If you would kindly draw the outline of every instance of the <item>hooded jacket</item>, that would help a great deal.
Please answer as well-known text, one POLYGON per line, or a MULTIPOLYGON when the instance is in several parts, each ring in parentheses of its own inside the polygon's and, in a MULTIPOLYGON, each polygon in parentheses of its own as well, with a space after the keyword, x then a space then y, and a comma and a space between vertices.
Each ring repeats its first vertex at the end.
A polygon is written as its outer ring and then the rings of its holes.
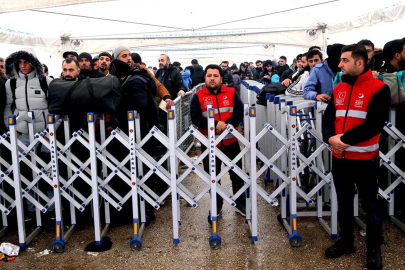
POLYGON ((194 87, 199 84, 205 82, 205 78, 204 71, 201 65, 195 65, 194 68, 194 72, 191 76, 192 82, 192 87, 194 87))
MULTIPOLYGON (((46 96, 40 85, 39 78, 41 76, 45 76, 43 70, 43 66, 36 57, 34 52, 32 52, 21 50, 10 55, 5 62, 6 74, 10 77, 16 77, 15 102, 15 108, 14 113, 12 110, 13 96, 10 84, 10 80, 7 81, 6 86, 6 104, 4 112, 4 119, 6 126, 8 121, 8 116, 14 114, 17 116, 17 123, 20 116, 27 115, 28 111, 33 111, 35 116, 34 123, 34 133, 40 132, 46 128, 46 118, 48 114, 48 105, 46 96), (18 59, 25 59, 34 69, 28 74, 24 75, 19 68, 18 59)), ((28 134, 28 124, 26 121, 22 121, 17 124, 16 130, 23 134, 28 134)), ((46 77, 47 85, 53 80, 48 77, 46 77)))
POLYGON ((192 82, 191 77, 190 79, 191 73, 190 71, 186 69, 183 73, 182 76, 183 82, 185 89, 189 89, 192 82))
MULTIPOLYGON (((174 99, 178 96, 178 92, 181 90, 185 90, 183 83, 183 80, 179 72, 170 64, 169 68, 166 69, 162 78, 161 82, 169 92, 172 98, 174 99)), ((160 69, 156 72, 155 76, 158 80, 162 73, 162 69, 160 69)))

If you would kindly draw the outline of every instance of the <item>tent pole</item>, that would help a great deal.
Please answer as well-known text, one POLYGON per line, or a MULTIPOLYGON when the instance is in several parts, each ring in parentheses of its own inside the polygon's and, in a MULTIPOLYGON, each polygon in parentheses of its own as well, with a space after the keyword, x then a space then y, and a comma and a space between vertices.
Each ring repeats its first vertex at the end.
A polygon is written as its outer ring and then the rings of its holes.
POLYGON ((321 29, 322 29, 322 36, 323 46, 322 45, 323 49, 322 47, 324 58, 326 55, 326 38, 325 34, 326 30, 326 25, 323 25, 321 29))

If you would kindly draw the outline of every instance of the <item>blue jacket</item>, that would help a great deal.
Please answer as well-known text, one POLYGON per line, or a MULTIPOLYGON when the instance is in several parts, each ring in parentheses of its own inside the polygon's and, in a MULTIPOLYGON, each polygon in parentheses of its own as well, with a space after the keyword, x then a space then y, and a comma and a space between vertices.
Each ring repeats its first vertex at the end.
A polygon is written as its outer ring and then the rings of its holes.
POLYGON ((333 83, 334 75, 332 71, 329 67, 326 60, 322 63, 318 64, 312 68, 309 78, 305 86, 303 91, 303 95, 304 99, 311 100, 315 100, 317 94, 326 94, 331 96, 333 91, 333 83))
POLYGON ((186 90, 189 89, 189 85, 191 85, 192 81, 190 77, 191 75, 190 71, 187 68, 182 75, 183 81, 184 86, 186 90))

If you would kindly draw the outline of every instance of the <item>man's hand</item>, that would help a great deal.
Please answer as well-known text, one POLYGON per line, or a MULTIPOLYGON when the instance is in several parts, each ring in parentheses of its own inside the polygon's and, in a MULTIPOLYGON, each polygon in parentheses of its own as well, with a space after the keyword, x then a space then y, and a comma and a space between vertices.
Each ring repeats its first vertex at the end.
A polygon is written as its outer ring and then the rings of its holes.
POLYGON ((22 134, 23 133, 17 132, 17 138, 21 136, 22 134))
POLYGON ((316 100, 320 101, 325 102, 329 101, 330 97, 329 95, 325 94, 320 94, 316 96, 316 100))
POLYGON ((178 93, 179 96, 180 94, 183 99, 185 95, 185 91, 184 90, 180 90, 178 93))
POLYGON ((380 75, 380 72, 376 71, 372 71, 372 74, 380 75))
POLYGON ((286 88, 287 87, 293 82, 291 80, 287 78, 288 79, 286 79, 282 82, 282 86, 283 84, 286 88))
POLYGON ((173 100, 172 102, 172 100, 168 98, 168 99, 165 100, 166 104, 166 108, 168 111, 171 107, 172 106, 176 105, 175 104, 173 100))
POLYGON ((219 121, 216 126, 216 132, 218 133, 222 133, 226 128, 226 123, 222 121, 219 121))
POLYGON ((269 80, 271 80, 271 77, 268 75, 266 75, 263 77, 269 80))
POLYGON ((329 138, 328 142, 332 147, 333 151, 337 154, 342 154, 342 152, 346 150, 350 145, 348 145, 342 142, 341 140, 341 136, 343 136, 343 132, 342 134, 338 134, 330 138, 329 138))

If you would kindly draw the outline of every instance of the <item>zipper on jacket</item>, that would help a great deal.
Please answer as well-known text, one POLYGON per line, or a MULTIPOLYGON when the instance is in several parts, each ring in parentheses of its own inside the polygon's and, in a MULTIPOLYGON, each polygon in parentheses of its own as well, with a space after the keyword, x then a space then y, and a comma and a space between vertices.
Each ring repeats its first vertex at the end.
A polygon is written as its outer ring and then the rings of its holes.
MULTIPOLYGON (((215 94, 217 105, 218 113, 219 117, 219 121, 221 121, 221 117, 220 112, 219 102, 217 96, 217 94, 215 94)), ((223 141, 221 141, 221 146, 224 146, 223 141)))
MULTIPOLYGON (((347 109, 345 115, 342 131, 343 134, 344 132, 344 130, 346 122, 349 109, 352 93, 354 85, 354 83, 351 87, 350 93, 348 101, 347 109)), ((343 160, 345 158, 345 154, 343 150, 342 156, 343 160)))
POLYGON ((44 127, 46 130, 46 123, 47 123, 44 111, 42 113, 44 119, 44 123, 45 127, 44 127))
POLYGON ((25 76, 26 81, 25 86, 25 95, 27 108, 27 112, 30 111, 28 99, 27 87, 28 83, 28 77, 26 74, 25 76))

